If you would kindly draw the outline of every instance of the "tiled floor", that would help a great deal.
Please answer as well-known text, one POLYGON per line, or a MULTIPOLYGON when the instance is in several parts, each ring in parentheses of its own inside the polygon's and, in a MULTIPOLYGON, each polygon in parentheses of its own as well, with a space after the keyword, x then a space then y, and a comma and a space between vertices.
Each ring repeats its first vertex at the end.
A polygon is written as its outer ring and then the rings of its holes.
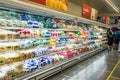
MULTIPOLYGON (((102 53, 95 56, 83 62, 77 64, 57 74, 56 74, 53 76, 45 80, 106 80, 110 74, 113 70, 117 63, 119 62, 120 58, 120 53, 117 53, 115 52, 111 54, 108 54, 107 51, 106 51, 102 52, 102 53)), ((111 75, 109 80, 120 80, 120 63, 115 70, 112 75, 111 75)))

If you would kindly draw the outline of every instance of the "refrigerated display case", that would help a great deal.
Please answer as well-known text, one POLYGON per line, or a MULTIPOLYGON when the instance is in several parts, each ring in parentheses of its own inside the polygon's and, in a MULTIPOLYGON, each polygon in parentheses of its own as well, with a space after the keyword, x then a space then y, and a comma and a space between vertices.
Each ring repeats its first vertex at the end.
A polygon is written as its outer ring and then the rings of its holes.
POLYGON ((0 75, 0 79, 3 80, 10 80, 14 79, 19 80, 28 80, 26 79, 34 80, 43 79, 70 66, 80 61, 97 53, 105 49, 106 41, 106 28, 97 25, 97 24, 93 25, 82 22, 83 23, 79 22, 76 24, 74 24, 74 20, 69 20, 40 15, 32 14, 19 10, 13 9, 9 10, 9 8, 5 8, 5 9, 1 8, 0 11, 0 63, 0 71, 1 71, 0 75))

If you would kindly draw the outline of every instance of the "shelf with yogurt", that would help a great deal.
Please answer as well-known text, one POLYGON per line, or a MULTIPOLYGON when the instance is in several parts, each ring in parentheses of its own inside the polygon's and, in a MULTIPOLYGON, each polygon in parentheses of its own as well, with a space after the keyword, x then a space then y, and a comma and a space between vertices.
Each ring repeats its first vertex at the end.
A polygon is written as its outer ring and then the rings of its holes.
POLYGON ((11 31, 6 30, 8 31, 0 29, 0 40, 12 39, 20 37, 19 36, 19 34, 15 32, 11 31))
MULTIPOLYGON (((0 54, 0 61, 4 63, 1 63, 0 65, 2 65, 7 64, 20 61, 26 60, 32 58, 36 58, 36 57, 40 58, 41 57, 45 57, 53 55, 58 53, 63 52, 67 50, 70 50, 70 48, 72 47, 67 46, 69 47, 64 46, 62 47, 56 47, 51 49, 47 48, 41 48, 35 49, 37 48, 28 50, 24 50, 17 52, 13 52, 4 54, 0 54)), ((73 52, 75 50, 79 48, 77 48, 78 46, 79 45, 75 45, 73 46, 76 47, 71 49, 73 52)))
POLYGON ((24 40, 22 41, 30 39, 28 40, 35 40, 36 39, 41 40, 50 39, 63 38, 75 38, 77 37, 67 36, 60 36, 58 37, 43 37, 39 38, 41 37, 37 38, 32 38, 28 37, 30 38, 25 38, 13 39, 4 39, 0 40, 0 42, 12 42, 19 41, 24 40))
POLYGON ((2 53, 6 53, 8 51, 17 51, 27 49, 39 47, 45 47, 52 46, 50 47, 55 46, 60 46, 68 44, 75 44, 79 42, 80 40, 76 38, 57 38, 51 39, 53 38, 48 39, 44 38, 46 39, 28 39, 30 40, 26 39, 22 39, 24 40, 20 39, 16 41, 14 41, 4 42, 0 43, 0 52, 2 53))
POLYGON ((5 30, 1 30, 2 32, 5 31, 5 33, 4 34, 0 34, 1 37, 0 38, 1 41, 7 40, 8 41, 16 39, 16 40, 18 39, 31 38, 35 38, 35 39, 39 38, 37 39, 42 38, 40 39, 44 38, 48 39, 49 38, 64 38, 67 37, 65 38, 69 37, 67 38, 71 37, 70 38, 74 37, 78 37, 79 36, 79 32, 71 32, 57 31, 47 31, 49 30, 45 31, 47 30, 43 31, 43 29, 40 33, 38 30, 33 31, 35 30, 30 31, 32 30, 25 30, 17 32, 14 32, 14 34, 10 34, 10 31, 5 30))
POLYGON ((0 42, 11 42, 24 41, 29 39, 30 40, 36 40, 34 39, 38 40, 42 40, 55 39, 66 38, 70 39, 68 38, 76 38, 78 37, 66 36, 61 36, 59 37, 47 37, 35 38, 26 38, 14 39, 8 39, 0 40, 0 42))
MULTIPOLYGON (((16 56, 20 53, 24 52, 25 53, 29 53, 31 52, 38 49, 36 48, 32 49, 20 50, 19 50, 15 52, 14 50, 14 53, 12 52, 4 54, 1 54, 2 57, 4 57, 4 55, 5 55, 9 57, 9 53, 10 55, 12 53, 13 56, 16 56), (14 54, 16 55, 13 55, 14 54), (29 52, 29 51, 30 51, 30 52, 29 52), (7 54, 8 54, 8 55, 7 55, 7 54)), ((53 52, 59 51, 59 49, 57 49, 56 47, 52 49, 52 53, 53 52), (56 49, 55 50, 55 48, 56 48, 56 49)), ((77 48, 78 44, 70 44, 73 45, 75 47, 76 46, 77 48)), ((64 47, 60 47, 63 48, 65 47, 63 44, 64 47)), ((66 44, 67 47, 68 44, 66 44)), ((69 48, 71 47, 69 46, 68 46, 69 48)), ((48 48, 47 46, 46 50, 48 48)), ((72 46, 71 50, 73 48, 72 46)), ((49 53, 51 53, 50 51, 49 53)), ((50 45, 50 47, 51 47, 51 46, 50 45)), ((39 47, 38 48, 39 50, 39 47)), ((44 48, 43 47, 43 49, 44 49, 44 48)), ((62 50, 63 50, 64 49, 62 49, 62 50)), ((46 55, 46 52, 45 53, 46 55)), ((42 54, 42 53, 41 52, 41 54, 42 54)), ((43 52, 43 54, 44 54, 44 53, 43 52)))
MULTIPOLYGON (((20 44, 16 42, 13 42, 14 43, 8 44, 8 43, 3 43, 3 44, 0 44, 0 54, 6 54, 10 52, 10 53, 13 53, 13 50, 14 52, 27 51, 27 50, 37 49, 37 48, 45 48, 45 47, 48 47, 49 48, 49 47, 54 47, 49 45, 37 45, 37 46, 32 46, 32 45, 24 44, 24 45, 23 44, 20 44), (30 46, 32 46, 31 48, 30 46), (23 45, 21 46, 21 45, 23 45), (4 45, 3 45, 4 44, 4 45)), ((65 43, 62 44, 56 44, 55 46, 65 46, 65 43)))
POLYGON ((74 44, 76 45, 81 42, 80 42, 77 43, 77 42, 62 42, 52 45, 50 44, 48 45, 44 43, 41 43, 41 44, 37 43, 38 45, 35 44, 36 44, 29 41, 27 42, 27 41, 24 43, 22 41, 21 42, 6 42, 6 43, 2 43, 0 44, 0 48, 1 49, 0 52, 1 54, 7 54, 8 52, 12 53, 14 51, 14 52, 20 52, 20 51, 28 51, 28 50, 38 49, 39 48, 59 47, 59 46, 65 46, 71 44, 71 45, 74 44), (30 43, 32 43, 31 45, 30 43), (22 42, 22 43, 21 42, 22 42), (28 45, 29 44, 29 45, 28 45), (33 45, 34 45, 34 46, 33 45), (36 46, 35 45, 36 45, 36 46))
POLYGON ((37 38, 29 38, 31 37, 25 38, 13 39, 6 39, 0 40, 0 42, 12 42, 24 40, 29 40, 27 39, 32 40, 37 39, 42 40, 49 39, 54 38, 52 39, 59 38, 76 38, 74 37, 64 36, 61 36, 57 37, 43 37, 39 38, 41 37, 37 38))
MULTIPOLYGON (((94 50, 93 51, 87 52, 84 54, 80 54, 72 58, 65 60, 63 60, 59 62, 56 64, 48 66, 46 66, 41 69, 34 70, 34 72, 29 71, 29 74, 28 73, 28 72, 25 72, 26 75, 21 77, 22 78, 18 78, 18 80, 20 80, 26 77, 27 78, 29 78, 25 76, 30 76, 30 75, 33 76, 35 76, 31 74, 36 74, 37 73, 38 75, 38 71, 43 74, 42 72, 47 72, 49 71, 46 69, 52 70, 57 66, 63 65, 67 65, 65 64, 72 62, 72 60, 77 59, 78 62, 78 56, 80 59, 86 56, 87 55, 91 55, 93 52, 98 51, 99 50, 100 52, 100 48, 98 48, 94 50), (51 68, 52 68, 53 69, 51 69, 51 68), (48 71, 46 71, 46 70, 47 70, 48 71), (90 53, 91 53, 91 54, 90 54, 90 53)), ((63 67, 62 68, 63 70, 63 67)), ((39 79, 40 79, 40 78, 39 77, 39 79)), ((17 79, 16 78, 16 80, 17 80, 17 79)))
MULTIPOLYGON (((11 52, 12 54, 14 56, 13 54, 15 54, 15 56, 18 55, 18 53, 20 53, 20 52, 25 52, 25 53, 28 52, 29 53, 29 50, 31 52, 40 48, 42 48, 42 46, 36 46, 35 48, 29 49, 26 48, 27 49, 19 50, 20 47, 19 44, 15 42, 13 42, 13 44, 11 43, 9 44, 7 43, 5 44, 5 43, 1 43, 1 48, 2 50, 1 50, 1 56, 3 56, 4 54, 7 55, 8 54, 8 57, 11 52), (7 46, 7 44, 8 44, 8 46, 10 46, 9 48, 9 50, 4 47, 7 46), (4 52, 2 48, 4 48, 4 52), (5 52, 5 51, 8 51, 8 52, 5 52), (12 45, 11 47, 10 44, 12 45), (2 44, 4 44, 3 46, 2 44), (16 49, 14 50, 14 48, 16 49), (13 53, 13 51, 15 52, 13 53), (12 47, 13 46, 13 48, 12 47), (15 51, 15 50, 17 50, 15 51)), ((52 49, 52 52, 56 52, 56 51, 59 51, 59 49, 57 49, 58 46, 60 48, 59 46, 61 46, 61 48, 63 47, 64 48, 63 46, 66 46, 69 45, 69 43, 62 43, 63 44, 55 45, 55 46, 49 46, 47 45, 43 47, 44 50, 46 46, 46 50, 47 48, 54 48, 52 49)), ((73 44, 73 45, 77 45, 78 43, 77 44, 76 43, 71 43, 71 45, 73 44)), ((23 46, 25 47, 27 44, 22 43, 24 44, 23 46)), ((46 53, 46 52, 45 52, 46 53)), ((50 53, 50 52, 49 52, 50 53)), ((42 54, 42 53, 41 54, 42 54)))
POLYGON ((15 19, 8 20, 4 19, 0 19, 0 25, 2 29, 16 30, 17 29, 43 29, 54 30, 52 29, 67 31, 79 31, 79 27, 77 26, 75 26, 71 24, 67 25, 61 21, 58 23, 56 21, 55 22, 53 18, 48 18, 48 19, 44 21, 43 19, 43 21, 29 20, 24 21, 26 20, 13 20, 15 19), (51 19, 51 23, 50 21, 51 19))
MULTIPOLYGON (((24 61, 16 62, 9 64, 1 66, 0 67, 1 72, 0 75, 2 77, 7 76, 5 75, 9 72, 8 71, 14 70, 10 73, 13 74, 14 72, 15 70, 17 74, 16 77, 18 74, 20 78, 20 74, 22 76, 26 74, 30 73, 34 71, 35 73, 36 70, 40 70, 45 69, 49 66, 50 67, 55 65, 53 64, 58 64, 56 65, 60 64, 65 61, 69 61, 70 59, 68 59, 63 56, 58 55, 54 55, 50 57, 49 55, 46 59, 45 57, 39 58, 40 57, 36 58, 29 59, 24 61), (44 60, 46 62, 41 62, 40 59, 44 60), (33 62, 34 64, 33 66, 32 64, 33 62), (30 62, 31 64, 31 65, 29 64, 30 62), (39 62, 40 60, 40 64, 39 62), (3 73, 4 71, 4 75, 3 73)), ((89 54, 87 53, 83 54, 79 54, 79 56, 84 56, 85 54, 89 54)), ((71 58, 73 57, 74 59, 73 55, 71 58)), ((77 47, 76 49, 78 49, 77 47)))

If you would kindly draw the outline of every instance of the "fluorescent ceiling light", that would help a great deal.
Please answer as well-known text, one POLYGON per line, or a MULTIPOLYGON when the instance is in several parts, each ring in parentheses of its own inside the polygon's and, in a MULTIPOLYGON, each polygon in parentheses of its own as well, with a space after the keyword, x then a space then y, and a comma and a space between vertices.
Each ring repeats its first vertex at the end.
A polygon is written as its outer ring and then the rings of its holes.
POLYGON ((105 0, 118 14, 119 12, 119 10, 114 3, 110 0, 105 0))

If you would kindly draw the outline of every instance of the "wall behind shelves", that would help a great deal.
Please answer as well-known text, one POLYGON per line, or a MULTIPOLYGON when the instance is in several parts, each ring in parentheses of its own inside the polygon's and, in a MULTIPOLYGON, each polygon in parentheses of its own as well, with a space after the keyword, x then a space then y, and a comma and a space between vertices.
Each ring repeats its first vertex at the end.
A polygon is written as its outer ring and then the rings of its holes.
POLYGON ((68 6, 69 11, 66 13, 71 14, 77 16, 81 16, 81 12, 82 10, 81 5, 79 6, 71 2, 70 3, 69 1, 68 6))

